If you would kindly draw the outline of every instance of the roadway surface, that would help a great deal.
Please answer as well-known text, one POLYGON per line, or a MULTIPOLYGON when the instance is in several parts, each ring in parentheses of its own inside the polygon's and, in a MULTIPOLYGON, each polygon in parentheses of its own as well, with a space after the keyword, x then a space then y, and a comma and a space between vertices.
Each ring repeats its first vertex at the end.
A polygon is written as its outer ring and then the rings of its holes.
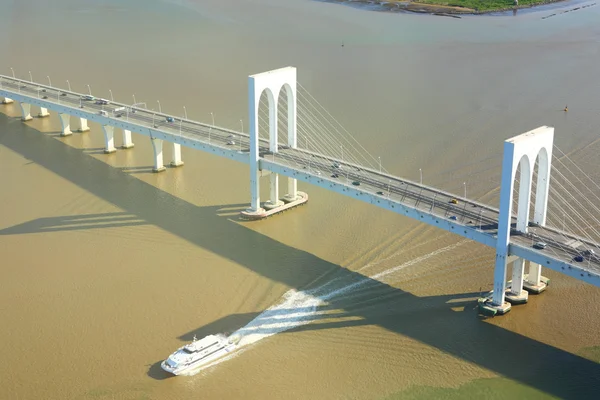
MULTIPOLYGON (((313 176, 343 184, 384 199, 389 199, 407 206, 478 230, 492 237, 497 236, 499 209, 440 190, 337 159, 297 148, 293 149, 286 146, 279 146, 277 153, 270 152, 267 139, 260 139, 259 152, 262 157, 272 162, 313 176)), ((108 113, 108 117, 125 120, 142 126, 155 128, 165 132, 241 152, 249 153, 249 134, 194 121, 139 107, 108 101, 108 104, 101 104, 96 100, 84 100, 85 95, 0 75, 0 88, 51 102, 98 113, 102 110, 108 113), (124 111, 114 111, 124 107, 124 111)), ((535 226, 529 229, 530 233, 525 234, 512 230, 510 244, 531 249, 535 242, 547 243, 546 249, 535 250, 543 253, 545 257, 561 261, 600 276, 600 244, 550 227, 535 226), (597 256, 588 256, 580 263, 573 259, 585 249, 593 249, 597 256)), ((517 220, 513 217, 513 229, 517 220)))

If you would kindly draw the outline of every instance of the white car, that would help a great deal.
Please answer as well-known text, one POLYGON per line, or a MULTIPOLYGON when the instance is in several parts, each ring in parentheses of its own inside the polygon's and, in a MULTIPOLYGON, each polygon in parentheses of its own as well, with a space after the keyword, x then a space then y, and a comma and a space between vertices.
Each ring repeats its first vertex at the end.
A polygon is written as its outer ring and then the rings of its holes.
POLYGON ((231 140, 227 142, 227 145, 235 145, 235 141, 231 140))

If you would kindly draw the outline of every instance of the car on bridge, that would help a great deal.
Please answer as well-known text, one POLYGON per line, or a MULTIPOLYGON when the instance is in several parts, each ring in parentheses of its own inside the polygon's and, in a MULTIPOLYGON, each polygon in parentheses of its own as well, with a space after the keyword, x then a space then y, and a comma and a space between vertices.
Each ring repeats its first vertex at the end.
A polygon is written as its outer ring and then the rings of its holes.
POLYGON ((231 140, 227 142, 227 145, 235 145, 235 141, 231 140))
POLYGON ((384 195, 384 192, 380 191, 377 191, 376 194, 379 195, 384 195))
POLYGON ((166 121, 170 123, 173 123, 174 122, 174 118, 172 117, 166 117, 166 121))
POLYGON ((578 262, 582 262, 584 261, 584 257, 581 255, 577 255, 574 257, 574 261, 578 262))
POLYGON ((341 167, 342 166, 338 163, 337 162, 333 163, 332 167, 336 169, 340 169, 341 167))
POLYGON ((339 174, 335 173, 330 176, 333 178, 339 178, 339 174))
POLYGON ((599 256, 595 253, 593 249, 586 249, 580 253, 581 256, 590 260, 594 261, 598 261, 600 260, 600 256, 599 256))
POLYGON ((547 246, 548 245, 544 242, 537 242, 533 244, 533 248, 540 249, 545 249, 547 246))
POLYGON ((93 101, 95 99, 94 96, 90 95, 85 95, 81 97, 82 100, 91 101, 93 101))
POLYGON ((450 200, 449 203, 454 204, 458 204, 458 200, 454 198, 450 200))
POLYGON ((454 215, 453 215, 448 218, 451 220, 457 220, 457 217, 454 215))
POLYGON ((98 105, 108 105, 109 103, 109 101, 105 99, 97 99, 95 103, 98 105))
POLYGON ((356 186, 360 186, 360 182, 358 181, 354 181, 353 180, 352 185, 356 186))
POLYGON ((126 112, 126 108, 124 107, 118 107, 113 110, 114 115, 118 118, 122 117, 123 113, 126 112))

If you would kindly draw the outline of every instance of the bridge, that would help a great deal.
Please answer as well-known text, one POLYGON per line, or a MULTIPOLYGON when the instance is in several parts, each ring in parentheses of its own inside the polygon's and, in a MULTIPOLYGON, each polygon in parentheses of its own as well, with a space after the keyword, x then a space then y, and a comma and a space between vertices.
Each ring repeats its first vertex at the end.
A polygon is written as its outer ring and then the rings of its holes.
POLYGON ((250 207, 241 214, 248 219, 260 219, 305 202, 308 195, 297 190, 297 180, 309 183, 425 223, 478 242, 496 249, 494 290, 480 301, 480 310, 496 315, 508 312, 513 304, 527 303, 529 292, 540 293, 546 289, 548 280, 541 275, 542 266, 600 287, 600 242, 589 236, 584 236, 546 225, 553 143, 554 128, 544 126, 504 141, 500 209, 467 198, 466 193, 462 196, 389 174, 380 167, 368 165, 344 155, 343 145, 339 156, 312 149, 299 147, 297 138, 298 118, 296 68, 288 67, 248 77, 249 133, 237 131, 189 119, 147 109, 143 103, 127 104, 96 98, 91 95, 55 87, 35 82, 11 76, 0 75, 0 97, 4 97, 3 104, 19 101, 23 121, 31 121, 31 106, 40 108, 39 117, 47 117, 50 109, 58 114, 62 127, 61 136, 71 135, 71 119, 75 118, 77 131, 89 131, 88 121, 97 122, 103 129, 106 153, 115 153, 115 128, 122 130, 122 149, 133 149, 131 131, 151 138, 154 152, 154 172, 164 171, 163 142, 171 143, 173 147, 172 167, 182 166, 181 145, 247 164, 250 168, 251 196, 250 207), (284 144, 278 143, 279 99, 283 92, 287 101, 287 139, 284 144), (271 196, 267 202, 260 202, 259 192, 260 177, 269 175, 271 196), (535 161, 539 161, 533 219, 529 217, 535 161), (516 172, 521 167, 517 214, 513 212, 513 196, 516 172), (268 122, 258 113, 260 100, 265 94, 268 102, 268 122), (287 194, 279 197, 279 175, 288 177, 287 194), (268 126, 268 138, 259 137, 259 126, 268 126), (507 265, 512 262, 512 279, 507 281, 507 265), (530 266, 525 274, 526 262, 530 266))

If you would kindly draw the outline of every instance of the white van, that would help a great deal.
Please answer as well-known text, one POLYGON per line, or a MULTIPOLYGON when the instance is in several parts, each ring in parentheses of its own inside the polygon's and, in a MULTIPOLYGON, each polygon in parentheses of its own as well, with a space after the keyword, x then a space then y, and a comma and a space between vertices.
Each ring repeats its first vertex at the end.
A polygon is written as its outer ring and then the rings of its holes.
POLYGON ((104 110, 100 110, 99 113, 100 115, 104 116, 108 116, 108 113, 104 110))

